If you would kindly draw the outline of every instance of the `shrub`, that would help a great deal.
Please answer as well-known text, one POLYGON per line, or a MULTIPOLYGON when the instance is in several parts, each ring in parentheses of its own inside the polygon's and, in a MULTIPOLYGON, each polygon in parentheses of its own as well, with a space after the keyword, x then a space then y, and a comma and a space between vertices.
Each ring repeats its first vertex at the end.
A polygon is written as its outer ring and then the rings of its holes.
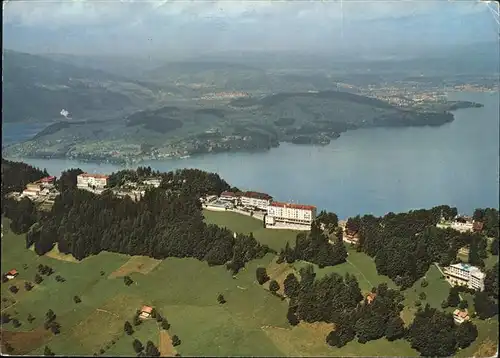
POLYGON ((17 319, 13 319, 12 322, 13 326, 16 328, 20 327, 21 325, 20 321, 17 319))
POLYGON ((181 343, 181 341, 177 335, 174 335, 172 338, 172 344, 174 347, 180 345, 181 343))

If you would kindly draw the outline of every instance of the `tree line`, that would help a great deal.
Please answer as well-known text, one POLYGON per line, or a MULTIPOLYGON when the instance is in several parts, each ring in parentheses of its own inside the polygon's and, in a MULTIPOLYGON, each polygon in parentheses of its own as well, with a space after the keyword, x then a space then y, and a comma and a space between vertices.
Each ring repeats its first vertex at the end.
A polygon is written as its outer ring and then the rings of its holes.
POLYGON ((285 261, 290 264, 297 260, 301 260, 317 264, 321 268, 328 266, 333 266, 345 262, 347 258, 347 251, 344 245, 341 233, 337 234, 332 243, 326 232, 336 232, 338 220, 335 224, 329 223, 327 227, 322 221, 323 217, 319 217, 311 223, 311 231, 307 234, 303 232, 297 234, 295 245, 293 248, 287 242, 284 249, 279 253, 278 263, 285 261), (328 229, 323 231, 322 226, 328 229))

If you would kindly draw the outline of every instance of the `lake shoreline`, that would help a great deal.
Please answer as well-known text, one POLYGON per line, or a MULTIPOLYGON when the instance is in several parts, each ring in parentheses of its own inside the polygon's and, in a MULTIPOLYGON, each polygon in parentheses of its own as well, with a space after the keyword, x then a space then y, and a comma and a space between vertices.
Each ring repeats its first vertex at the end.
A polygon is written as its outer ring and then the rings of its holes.
POLYGON ((135 169, 140 165, 164 172, 185 168, 193 168, 217 173, 232 185, 241 189, 272 193, 276 200, 316 205, 319 211, 323 209, 334 212, 340 217, 354 216, 361 212, 381 216, 391 211, 399 212, 445 204, 456 207, 465 214, 477 207, 498 207, 499 147, 499 100, 498 93, 454 93, 451 99, 468 100, 484 104, 482 108, 461 109, 454 112, 455 121, 439 127, 373 128, 343 132, 341 137, 324 146, 298 145, 283 143, 269 151, 254 153, 227 153, 199 155, 184 159, 151 160, 120 166, 107 163, 88 163, 65 159, 41 159, 7 158, 18 161, 22 160, 33 166, 47 169, 50 174, 58 176, 64 170, 78 167, 90 173, 109 173, 124 169, 135 169))

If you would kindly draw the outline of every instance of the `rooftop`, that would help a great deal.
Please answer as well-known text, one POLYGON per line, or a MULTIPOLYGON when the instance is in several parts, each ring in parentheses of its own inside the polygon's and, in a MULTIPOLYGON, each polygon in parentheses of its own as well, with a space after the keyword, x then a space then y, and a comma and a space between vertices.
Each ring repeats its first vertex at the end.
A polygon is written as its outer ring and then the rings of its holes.
POLYGON ((482 272, 478 267, 465 263, 456 263, 458 264, 449 265, 452 267, 458 268, 458 269, 470 272, 472 273, 472 272, 477 275, 478 273, 482 273, 482 272))
POLYGON ((15 269, 10 270, 7 274, 12 275, 17 275, 18 273, 19 272, 15 269))
POLYGON ((242 196, 252 198, 258 199, 269 200, 273 198, 269 195, 265 193, 255 192, 251 191, 247 191, 242 194, 242 196))
POLYGON ((304 210, 313 210, 317 208, 315 206, 298 204, 288 203, 278 202, 274 202, 270 204, 272 205, 271 206, 277 207, 288 208, 304 210))
POLYGON ((54 176, 51 176, 47 177, 40 179, 40 182, 51 182, 55 180, 57 178, 54 176))
POLYGON ((22 191, 24 192, 33 192, 33 193, 41 191, 38 189, 27 188, 22 191))
POLYGON ((367 302, 370 303, 377 297, 377 294, 372 292, 370 292, 366 297, 367 302))
POLYGON ((459 309, 455 309, 457 310, 454 310, 453 315, 464 319, 468 317, 468 313, 467 311, 463 311, 459 309))
POLYGON ((84 173, 77 176, 86 177, 90 177, 102 179, 108 179, 109 177, 108 175, 96 174, 95 174, 84 173))
POLYGON ((151 314, 151 313, 153 309, 153 308, 149 306, 144 306, 141 308, 141 312, 143 312, 151 314))

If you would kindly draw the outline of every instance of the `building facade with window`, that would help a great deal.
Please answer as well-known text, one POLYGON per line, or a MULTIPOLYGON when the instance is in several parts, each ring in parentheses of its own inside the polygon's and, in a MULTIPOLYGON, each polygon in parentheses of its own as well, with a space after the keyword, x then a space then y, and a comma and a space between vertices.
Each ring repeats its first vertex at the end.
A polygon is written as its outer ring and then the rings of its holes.
POLYGON ((315 206, 307 205, 296 204, 277 202, 272 202, 267 208, 266 224, 270 224, 271 226, 275 222, 281 222, 293 224, 306 225, 311 225, 312 222, 316 217, 317 210, 315 206))
POLYGON ((457 285, 466 286, 475 290, 484 291, 484 282, 485 274, 477 267, 462 263, 458 263, 446 267, 444 271, 448 280, 453 284, 457 285))
POLYGON ((109 176, 105 175, 84 173, 77 176, 77 187, 81 189, 86 189, 95 187, 96 188, 102 189, 102 188, 106 187, 109 176))
POLYGON ((257 208, 263 210, 267 210, 268 206, 272 203, 272 197, 269 195, 264 193, 254 192, 249 191, 243 193, 240 198, 241 204, 245 207, 257 208))

